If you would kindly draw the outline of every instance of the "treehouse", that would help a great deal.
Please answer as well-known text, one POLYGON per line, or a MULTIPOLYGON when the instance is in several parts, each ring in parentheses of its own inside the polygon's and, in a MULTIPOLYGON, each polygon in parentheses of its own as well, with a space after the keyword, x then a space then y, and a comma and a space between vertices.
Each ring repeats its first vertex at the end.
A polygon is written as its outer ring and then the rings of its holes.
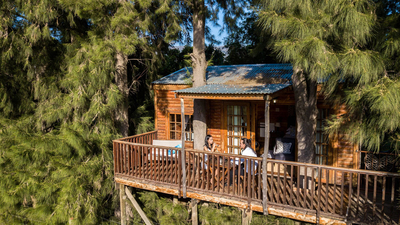
POLYGON ((297 162, 296 119, 294 92, 291 84, 292 68, 290 64, 251 65, 208 66, 206 76, 206 85, 199 87, 191 87, 191 68, 182 69, 153 82, 155 106, 155 131, 114 141, 114 159, 115 179, 121 186, 121 194, 126 192, 125 186, 129 186, 203 201, 208 201, 238 207, 244 209, 243 223, 248 223, 251 219, 251 212, 256 211, 312 223, 329 224, 360 223, 382 223, 386 224, 399 223, 398 202, 400 182, 400 175, 392 172, 396 170, 397 158, 390 153, 373 154, 363 151, 360 147, 347 141, 345 135, 328 136, 323 132, 326 118, 331 115, 339 115, 346 111, 343 106, 333 106, 326 102, 320 90, 323 84, 319 84, 317 94, 317 106, 318 110, 314 164, 297 162), (212 135, 215 143, 219 145, 216 152, 206 152, 201 149, 194 149, 194 132, 193 125, 194 103, 199 99, 205 104, 205 109, 202 113, 205 119, 206 133, 199 135, 212 135), (251 157, 240 155, 240 138, 248 138, 259 157, 251 157))

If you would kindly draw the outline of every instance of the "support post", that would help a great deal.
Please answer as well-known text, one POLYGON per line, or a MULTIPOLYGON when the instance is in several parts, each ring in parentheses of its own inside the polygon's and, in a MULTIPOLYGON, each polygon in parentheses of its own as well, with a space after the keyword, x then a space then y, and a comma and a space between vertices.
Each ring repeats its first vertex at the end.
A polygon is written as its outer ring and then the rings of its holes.
POLYGON ((192 199, 191 202, 192 220, 192 225, 198 225, 198 206, 199 200, 195 199, 192 199))
POLYGON ((119 184, 120 194, 120 203, 121 219, 121 225, 126 225, 126 202, 125 185, 123 184, 119 184))
POLYGON ((251 224, 252 216, 252 210, 250 209, 242 209, 242 225, 249 225, 251 224))
POLYGON ((270 109, 270 96, 266 94, 265 99, 265 129, 264 150, 263 158, 262 171, 262 181, 263 185, 262 189, 263 197, 262 201, 263 209, 263 214, 268 216, 267 190, 268 192, 267 183, 267 157, 269 149, 269 140, 270 136, 269 127, 270 117, 269 119, 270 109))
POLYGON ((185 122, 184 105, 184 101, 182 97, 181 100, 181 119, 182 123, 181 125, 182 131, 181 135, 182 141, 182 147, 181 151, 182 155, 181 159, 182 171, 182 192, 183 198, 185 198, 187 197, 186 192, 186 164, 185 155, 186 157, 185 150, 185 122))
POLYGON ((130 192, 127 186, 126 189, 124 189, 126 193, 126 195, 131 202, 134 207, 137 211, 146 225, 151 225, 151 223, 147 216, 146 216, 144 212, 139 205, 130 192))

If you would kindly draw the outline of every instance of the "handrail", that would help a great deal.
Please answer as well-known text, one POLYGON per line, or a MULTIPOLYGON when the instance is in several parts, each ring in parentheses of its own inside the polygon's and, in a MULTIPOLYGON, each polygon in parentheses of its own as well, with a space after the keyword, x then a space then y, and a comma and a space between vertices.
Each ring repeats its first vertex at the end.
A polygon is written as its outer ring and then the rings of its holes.
POLYGON ((120 138, 112 141, 121 141, 127 139, 134 138, 147 135, 151 134, 156 133, 159 131, 157 130, 153 130, 155 131, 145 132, 147 133, 138 134, 126 137, 120 138))
MULTIPOLYGON (((382 176, 388 176, 400 177, 400 173, 396 173, 380 171, 374 171, 361 169, 357 169, 340 167, 336 167, 324 165, 315 164, 298 162, 290 161, 277 160, 273 159, 268 159, 268 161, 278 163, 282 163, 288 165, 299 166, 316 167, 324 169, 337 170, 342 170, 340 171, 359 173, 382 176)), ((233 154, 229 153, 211 152, 207 152, 199 150, 193 149, 187 149, 186 151, 196 152, 197 153, 201 153, 205 152, 207 154, 218 154, 222 156, 233 156, 237 157, 240 156, 241 158, 248 159, 255 159, 263 161, 261 157, 256 157, 240 155, 233 154)), ((135 143, 117 140, 114 140, 113 142, 126 144, 129 145, 158 148, 166 148, 170 149, 179 150, 180 148, 171 147, 145 144, 135 143)))

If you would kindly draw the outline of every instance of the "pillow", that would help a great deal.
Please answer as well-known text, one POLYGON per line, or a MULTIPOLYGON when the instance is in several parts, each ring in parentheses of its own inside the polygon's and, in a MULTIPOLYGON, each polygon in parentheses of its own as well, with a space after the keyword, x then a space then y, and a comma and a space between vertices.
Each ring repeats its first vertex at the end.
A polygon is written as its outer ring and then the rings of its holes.
POLYGON ((292 143, 288 143, 282 142, 283 141, 279 138, 277 138, 276 141, 276 145, 274 149, 274 154, 291 154, 291 147, 292 143))

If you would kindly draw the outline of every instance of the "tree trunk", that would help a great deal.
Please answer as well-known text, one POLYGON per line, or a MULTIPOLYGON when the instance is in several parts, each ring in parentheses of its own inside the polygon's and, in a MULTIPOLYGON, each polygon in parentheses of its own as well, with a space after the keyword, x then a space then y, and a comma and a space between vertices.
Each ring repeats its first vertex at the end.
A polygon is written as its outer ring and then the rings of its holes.
POLYGON ((294 67, 294 72, 292 78, 296 108, 297 132, 298 154, 298 161, 306 163, 314 163, 315 150, 316 130, 316 120, 318 111, 317 108, 317 98, 316 94, 317 86, 317 82, 315 81, 307 80, 305 74, 300 70, 294 67))
MULTIPOLYGON (((205 53, 205 10, 204 1, 194 1, 193 14, 193 53, 191 54, 193 69, 193 87, 198 87, 202 86, 206 84, 206 71, 207 65, 205 53)), ((206 132, 205 100, 195 99, 194 102, 193 128, 194 132, 194 148, 199 150, 203 149, 204 139, 206 132)))
POLYGON ((121 52, 117 52, 116 57, 116 68, 115 81, 118 88, 123 95, 123 101, 121 105, 117 108, 115 115, 116 122, 119 129, 121 135, 124 137, 128 136, 129 125, 128 114, 128 99, 129 93, 127 73, 127 64, 128 60, 126 55, 125 55, 121 52))

